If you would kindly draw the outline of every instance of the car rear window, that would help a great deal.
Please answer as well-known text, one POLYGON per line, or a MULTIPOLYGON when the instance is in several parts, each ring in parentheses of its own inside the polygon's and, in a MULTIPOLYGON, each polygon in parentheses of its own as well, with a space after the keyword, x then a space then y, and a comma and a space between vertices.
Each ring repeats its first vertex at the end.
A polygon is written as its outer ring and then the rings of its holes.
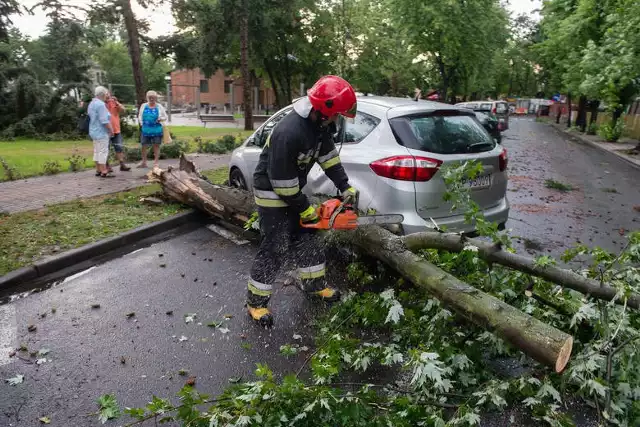
POLYGON ((398 141, 408 148, 439 154, 454 154, 475 153, 489 151, 495 148, 495 142, 475 118, 467 115, 456 114, 455 112, 447 112, 447 114, 436 114, 421 116, 401 117, 390 120, 391 127, 398 141))
POLYGON ((507 113, 508 109, 508 105, 507 103, 499 102, 497 103, 496 104, 496 113, 499 114, 503 114, 507 113))
POLYGON ((481 103, 477 109, 480 111, 491 111, 492 107, 492 104, 490 103, 481 103))

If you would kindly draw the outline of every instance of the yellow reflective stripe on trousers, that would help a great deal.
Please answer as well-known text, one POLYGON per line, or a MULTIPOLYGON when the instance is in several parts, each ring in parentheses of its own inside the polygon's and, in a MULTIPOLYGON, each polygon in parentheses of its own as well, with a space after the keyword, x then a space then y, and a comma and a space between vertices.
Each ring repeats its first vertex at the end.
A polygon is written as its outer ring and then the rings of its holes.
POLYGON ((270 296, 272 292, 272 286, 270 285, 258 282, 252 279, 249 279, 248 284, 248 290, 253 294, 260 296, 270 296))
POLYGON ((292 196, 300 192, 300 190, 298 186, 294 186, 296 187, 282 188, 274 187, 274 192, 279 195, 286 196, 292 196))
POLYGON ((339 157, 340 156, 336 156, 322 163, 320 163, 321 168, 324 170, 326 170, 342 162, 341 161, 339 157))
POLYGON ((264 207, 286 207, 289 205, 281 199, 274 191, 254 189, 254 197, 256 205, 264 207))
POLYGON ((297 177, 290 179, 271 179, 270 181, 274 191, 277 195, 282 196, 292 196, 296 194, 300 191, 299 186, 299 180, 297 177))
POLYGON ((325 263, 324 263, 313 266, 307 267, 302 267, 298 268, 298 273, 300 278, 309 280, 310 279, 314 279, 319 278, 324 276, 326 271, 325 267, 325 263))

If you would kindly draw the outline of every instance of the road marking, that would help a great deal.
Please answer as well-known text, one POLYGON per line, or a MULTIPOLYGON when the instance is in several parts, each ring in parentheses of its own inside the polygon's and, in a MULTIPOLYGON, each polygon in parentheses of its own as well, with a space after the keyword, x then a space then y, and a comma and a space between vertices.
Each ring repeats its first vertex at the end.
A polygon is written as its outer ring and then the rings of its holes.
POLYGON ((14 305, 9 304, 0 306, 0 367, 11 362, 11 359, 8 354, 15 349, 15 345, 17 338, 16 314, 14 305))
POLYGON ((233 233, 221 227, 214 224, 208 224, 206 227, 210 230, 223 237, 231 241, 237 245, 243 245, 251 242, 247 240, 241 239, 240 237, 233 233))

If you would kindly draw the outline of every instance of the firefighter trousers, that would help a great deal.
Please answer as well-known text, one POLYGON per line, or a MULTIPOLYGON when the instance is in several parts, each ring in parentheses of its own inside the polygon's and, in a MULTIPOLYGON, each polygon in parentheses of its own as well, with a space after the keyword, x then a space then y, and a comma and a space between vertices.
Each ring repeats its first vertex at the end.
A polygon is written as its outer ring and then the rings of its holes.
POLYGON ((322 244, 315 230, 301 228, 299 215, 293 208, 276 208, 258 207, 258 212, 260 224, 261 242, 250 272, 248 291, 247 304, 253 307, 266 307, 270 299, 274 282, 280 269, 286 260, 291 260, 295 262, 299 279, 305 292, 312 292, 321 290, 326 287, 325 274, 325 256, 322 244))

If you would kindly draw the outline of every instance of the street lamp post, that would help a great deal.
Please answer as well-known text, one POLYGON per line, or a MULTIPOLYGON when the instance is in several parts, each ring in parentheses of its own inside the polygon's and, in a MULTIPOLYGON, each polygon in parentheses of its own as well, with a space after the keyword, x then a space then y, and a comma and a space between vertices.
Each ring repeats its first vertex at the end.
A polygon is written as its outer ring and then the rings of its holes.
POLYGON ((168 122, 171 122, 172 99, 171 88, 171 76, 172 75, 168 74, 165 76, 165 80, 167 87, 167 108, 168 122))

